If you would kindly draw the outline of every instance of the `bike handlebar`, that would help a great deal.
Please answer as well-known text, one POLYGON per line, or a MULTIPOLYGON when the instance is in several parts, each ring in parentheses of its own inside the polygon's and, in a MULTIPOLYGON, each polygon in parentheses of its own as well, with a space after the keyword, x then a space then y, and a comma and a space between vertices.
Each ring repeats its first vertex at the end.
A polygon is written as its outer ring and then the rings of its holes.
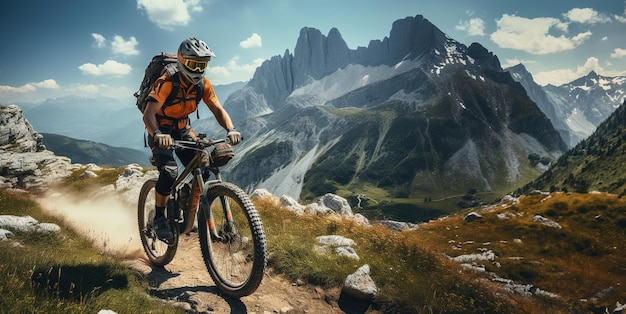
POLYGON ((197 141, 175 140, 172 141, 171 149, 179 148, 188 149, 201 149, 216 145, 220 143, 230 143, 230 139, 219 139, 215 140, 211 139, 198 139, 197 141))

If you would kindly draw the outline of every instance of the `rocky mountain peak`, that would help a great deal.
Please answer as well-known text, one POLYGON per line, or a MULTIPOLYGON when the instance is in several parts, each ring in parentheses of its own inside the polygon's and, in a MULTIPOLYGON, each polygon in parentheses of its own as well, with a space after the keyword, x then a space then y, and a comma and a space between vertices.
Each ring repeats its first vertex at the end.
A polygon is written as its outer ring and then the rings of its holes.
POLYGON ((332 71, 345 66, 349 63, 350 56, 349 49, 347 45, 336 28, 331 29, 327 38, 318 29, 305 27, 301 29, 294 52, 293 62, 294 74, 294 82, 296 86, 304 84, 309 78, 318 79, 332 71))
POLYGON ((485 47, 478 43, 472 43, 468 49, 468 55, 473 58, 477 60, 481 61, 482 64, 490 65, 495 70, 501 70, 501 65, 498 58, 492 52, 488 51, 485 47))
MULTIPOLYGON (((429 21, 418 14, 414 17, 408 17, 394 22, 389 36, 379 40, 372 40, 367 47, 349 48, 337 28, 332 28, 326 37, 319 29, 308 27, 301 28, 293 54, 286 50, 283 56, 275 56, 265 62, 259 67, 246 87, 232 94, 224 103, 225 108, 233 108, 231 118, 237 121, 266 114, 276 110, 282 106, 286 98, 296 89, 346 67, 352 64, 367 66, 394 65, 404 60, 413 60, 429 52, 445 52, 449 38, 429 21)), ((485 56, 489 56, 489 52, 484 52, 485 56)))
POLYGON ((398 20, 393 23, 388 41, 389 43, 389 64, 393 64, 403 59, 412 59, 422 54, 432 48, 436 48, 441 46, 445 43, 446 35, 421 15, 413 17, 408 17, 398 20))

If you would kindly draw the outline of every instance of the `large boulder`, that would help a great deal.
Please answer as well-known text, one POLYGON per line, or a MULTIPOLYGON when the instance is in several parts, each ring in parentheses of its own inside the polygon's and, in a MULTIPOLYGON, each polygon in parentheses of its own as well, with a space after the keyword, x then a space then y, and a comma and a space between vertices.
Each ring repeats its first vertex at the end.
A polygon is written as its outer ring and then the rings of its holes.
POLYGON ((354 274, 348 275, 344 283, 342 290, 347 294, 353 297, 364 300, 368 300, 372 298, 377 294, 378 290, 374 281, 370 276, 370 268, 367 264, 360 267, 354 274))
POLYGON ((311 213, 330 213, 334 212, 346 216, 354 216, 350 206, 348 202, 345 198, 339 196, 331 193, 328 193, 323 196, 315 203, 308 206, 311 213))

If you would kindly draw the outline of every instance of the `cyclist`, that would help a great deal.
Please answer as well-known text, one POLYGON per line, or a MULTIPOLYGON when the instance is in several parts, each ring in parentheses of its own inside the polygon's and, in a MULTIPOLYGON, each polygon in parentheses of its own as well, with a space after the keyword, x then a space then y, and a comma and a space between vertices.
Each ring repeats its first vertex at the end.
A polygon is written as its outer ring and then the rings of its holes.
MULTIPOLYGON (((166 71, 154 84, 148 98, 147 106, 143 114, 143 120, 149 133, 148 142, 152 151, 154 162, 159 171, 159 175, 155 189, 155 216, 154 221, 155 231, 160 240, 168 240, 173 239, 173 234, 164 215, 171 188, 177 175, 177 165, 171 149, 173 139, 182 140, 198 140, 190 124, 189 115, 198 109, 197 94, 199 90, 198 86, 202 87, 202 99, 213 114, 220 126, 227 130, 227 136, 233 145, 239 144, 242 136, 234 127, 230 117, 220 103, 209 80, 205 76, 205 71, 211 58, 216 56, 204 41, 193 38, 186 38, 180 45, 177 52, 177 61, 178 71, 173 75, 178 75, 179 86, 177 98, 165 107, 164 104, 173 87, 172 79, 166 71)), ((189 150, 176 150, 176 155, 183 164, 187 165, 194 156, 194 152, 189 150)), ((192 191, 194 199, 191 206, 197 206, 200 191, 192 191)))

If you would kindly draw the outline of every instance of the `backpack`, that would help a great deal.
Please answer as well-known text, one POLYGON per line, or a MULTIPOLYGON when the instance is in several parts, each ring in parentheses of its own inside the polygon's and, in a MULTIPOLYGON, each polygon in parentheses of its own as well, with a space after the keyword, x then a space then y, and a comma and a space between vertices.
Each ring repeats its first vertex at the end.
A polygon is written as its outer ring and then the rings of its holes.
MULTIPOLYGON (((178 71, 176 54, 167 52, 161 52, 153 57, 145 70, 145 74, 138 91, 133 94, 137 98, 136 105, 140 112, 144 113, 148 100, 148 96, 152 89, 154 82, 167 71, 172 81, 172 89, 163 106, 168 106, 174 103, 175 98, 177 97, 180 85, 180 79, 178 75, 176 75, 178 71)), ((201 101, 203 94, 203 80, 201 84, 196 85, 196 101, 197 105, 201 101)), ((200 113, 196 110, 198 118, 200 113)))

